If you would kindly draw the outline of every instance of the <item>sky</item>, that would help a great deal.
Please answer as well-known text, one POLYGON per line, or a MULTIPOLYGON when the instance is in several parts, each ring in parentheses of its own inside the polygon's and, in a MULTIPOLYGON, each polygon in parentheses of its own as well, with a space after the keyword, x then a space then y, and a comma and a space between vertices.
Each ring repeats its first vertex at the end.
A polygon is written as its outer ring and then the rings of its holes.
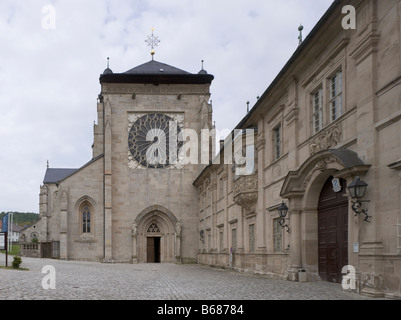
POLYGON ((107 66, 107 57, 110 57, 110 67, 114 73, 122 73, 151 60, 150 49, 145 42, 154 27, 154 34, 161 41, 156 48, 155 60, 197 74, 204 59, 204 69, 215 77, 211 87, 213 110, 213 118, 219 133, 218 139, 222 138, 236 126, 246 114, 247 100, 253 106, 284 66, 298 46, 298 28, 301 23, 304 27, 303 34, 304 39, 330 6, 334 0, 95 0, 1 0, 0 5, 0 211, 39 212, 39 194, 48 160, 51 168, 79 168, 92 159, 93 123, 97 121, 97 97, 100 92, 99 76, 107 66))

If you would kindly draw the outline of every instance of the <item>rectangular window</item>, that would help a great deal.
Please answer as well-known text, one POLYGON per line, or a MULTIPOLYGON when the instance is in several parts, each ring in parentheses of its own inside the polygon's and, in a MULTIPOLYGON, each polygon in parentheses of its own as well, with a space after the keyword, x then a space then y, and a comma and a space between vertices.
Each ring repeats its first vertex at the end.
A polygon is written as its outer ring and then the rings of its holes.
POLYGON ((334 121, 342 115, 342 84, 343 80, 342 77, 342 73, 343 72, 339 71, 330 79, 330 117, 331 121, 334 121))
POLYGON ((224 244, 223 231, 220 231, 219 235, 220 237, 220 252, 223 252, 224 248, 224 244))
POLYGON ((276 160, 280 158, 281 156, 281 138, 282 140, 281 133, 281 125, 280 123, 273 131, 273 139, 274 151, 273 149, 274 156, 274 160, 276 160))
POLYGON ((224 182, 222 178, 220 180, 220 198, 223 198, 224 188, 224 182))
POLYGON ((322 129, 323 125, 323 89, 321 88, 316 91, 316 92, 312 94, 313 115, 313 126, 314 134, 318 132, 322 129))
POLYGON ((235 253, 237 246, 237 231, 236 229, 232 229, 232 249, 234 253, 235 253))
POLYGON ((249 252, 254 252, 255 250, 255 225, 253 224, 251 225, 249 225, 249 252))
POLYGON ((274 252, 281 252, 282 250, 282 240, 283 234, 282 230, 283 230, 279 223, 280 219, 278 218, 274 219, 273 220, 273 238, 274 252))
POLYGON ((210 253, 211 247, 211 235, 209 232, 208 237, 208 250, 210 253))

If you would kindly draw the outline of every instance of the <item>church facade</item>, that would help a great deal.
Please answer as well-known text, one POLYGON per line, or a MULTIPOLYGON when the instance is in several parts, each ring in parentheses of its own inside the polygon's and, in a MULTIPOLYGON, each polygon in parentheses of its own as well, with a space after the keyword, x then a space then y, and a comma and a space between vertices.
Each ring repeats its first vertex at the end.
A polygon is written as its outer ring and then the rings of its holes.
MULTIPOLYGON (((40 220, 34 227, 34 234, 41 241, 57 242, 60 259, 70 259, 118 262, 195 262, 197 253, 197 220, 196 188, 192 184, 199 172, 198 164, 181 165, 178 152, 181 146, 178 136, 185 128, 191 128, 196 132, 211 127, 212 107, 209 103, 210 94, 209 87, 214 77, 203 70, 198 74, 192 74, 153 60, 123 73, 117 75, 107 68, 100 78, 101 90, 97 103, 98 120, 94 127, 93 160, 78 169, 47 169, 40 195, 40 220), (176 144, 175 150, 170 150, 173 140, 176 144), (168 148, 157 148, 161 143, 168 148)), ((25 234, 28 241, 32 236, 33 226, 25 234)))
POLYGON ((213 77, 203 70, 195 75, 152 60, 123 74, 114 74, 108 68, 100 78, 101 88, 98 104, 98 120, 94 128, 93 159, 80 169, 48 169, 40 195, 40 221, 25 231, 27 241, 35 234, 40 240, 59 243, 59 258, 67 259, 131 262, 192 262, 266 274, 294 281, 308 279, 341 282, 345 274, 352 275, 357 292, 374 296, 399 296, 401 292, 401 93, 401 6, 398 0, 337 1, 331 6, 247 115, 241 121, 226 141, 221 141, 220 152, 211 164, 203 164, 198 153, 198 163, 181 164, 179 151, 186 143, 177 137, 188 128, 192 128, 200 140, 202 129, 213 130, 210 90, 213 77), (243 171, 239 162, 227 160, 223 155, 237 143, 243 144, 242 155, 255 161, 243 171), (356 29, 344 29, 342 7, 352 5, 356 10, 356 29), (361 199, 352 195, 349 188, 359 182, 365 183, 366 192, 361 199), (177 142, 176 147, 161 155, 156 146, 164 142, 177 142), (282 205, 288 209, 286 216, 280 217, 282 205), (254 143, 245 143, 250 134, 254 143))

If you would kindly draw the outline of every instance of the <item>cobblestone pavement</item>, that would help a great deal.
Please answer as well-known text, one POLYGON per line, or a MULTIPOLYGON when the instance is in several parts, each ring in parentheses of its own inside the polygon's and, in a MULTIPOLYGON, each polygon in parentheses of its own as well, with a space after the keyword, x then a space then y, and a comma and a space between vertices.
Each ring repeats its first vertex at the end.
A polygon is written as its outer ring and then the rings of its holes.
MULTIPOLYGON (((30 271, 24 271, 0 269, 0 300, 83 300, 165 300, 368 300, 369 298, 353 293, 343 292, 341 285, 327 282, 313 282, 301 283, 269 278, 264 276, 217 269, 198 265, 150 264, 107 264, 92 262, 64 261, 48 259, 23 258, 22 268, 28 268, 30 271), (56 273, 56 289, 43 290, 42 281, 50 273, 42 273, 42 268, 47 265, 54 266, 56 273)), ((0 253, 0 264, 4 265, 5 257, 0 253)))

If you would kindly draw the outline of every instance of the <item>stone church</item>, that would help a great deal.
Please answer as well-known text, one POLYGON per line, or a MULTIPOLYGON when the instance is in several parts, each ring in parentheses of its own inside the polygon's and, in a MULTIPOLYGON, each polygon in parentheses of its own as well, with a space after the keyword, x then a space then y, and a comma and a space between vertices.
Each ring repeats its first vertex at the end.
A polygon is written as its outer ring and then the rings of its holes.
MULTIPOLYGON (((40 194, 40 220, 34 227, 39 240, 52 242, 53 250, 62 259, 70 259, 120 262, 196 262, 198 238, 193 236, 198 234, 197 201, 197 190, 192 184, 199 172, 198 164, 183 165, 173 156, 175 152, 166 147, 165 154, 153 155, 160 151, 154 146, 163 142, 170 146, 169 140, 175 139, 177 143, 176 149, 181 148, 176 136, 185 128, 191 128, 196 131, 212 127, 212 107, 209 101, 211 83, 214 77, 202 69, 198 74, 193 74, 153 60, 122 73, 113 73, 108 67, 100 77, 101 91, 98 98, 97 110, 98 118, 94 128, 93 158, 79 169, 47 168, 40 194)), ((32 232, 32 227, 26 232, 32 232)))
POLYGON ((54 256, 67 259, 129 262, 192 262, 266 274, 294 281, 332 281, 340 283, 347 272, 353 276, 356 291, 371 296, 399 297, 401 293, 401 5, 399 0, 336 0, 305 39, 300 36, 300 44, 284 67, 229 137, 220 143, 220 153, 208 164, 183 164, 178 160, 185 141, 176 138, 187 128, 192 128, 200 138, 202 129, 213 129, 210 88, 214 77, 203 70, 193 74, 153 60, 123 73, 114 73, 108 68, 100 77, 101 91, 97 105, 98 119, 94 127, 93 159, 79 169, 47 169, 40 195, 40 221, 24 231, 27 242, 34 236, 43 244, 49 243, 54 256), (243 149, 243 155, 255 160, 243 174, 238 174, 240 163, 224 161, 224 153, 239 141, 243 143, 249 130, 255 142, 243 149), (350 5, 355 8, 356 28, 344 28, 344 7, 350 5), (161 153, 156 145, 177 140, 176 147, 161 153))

